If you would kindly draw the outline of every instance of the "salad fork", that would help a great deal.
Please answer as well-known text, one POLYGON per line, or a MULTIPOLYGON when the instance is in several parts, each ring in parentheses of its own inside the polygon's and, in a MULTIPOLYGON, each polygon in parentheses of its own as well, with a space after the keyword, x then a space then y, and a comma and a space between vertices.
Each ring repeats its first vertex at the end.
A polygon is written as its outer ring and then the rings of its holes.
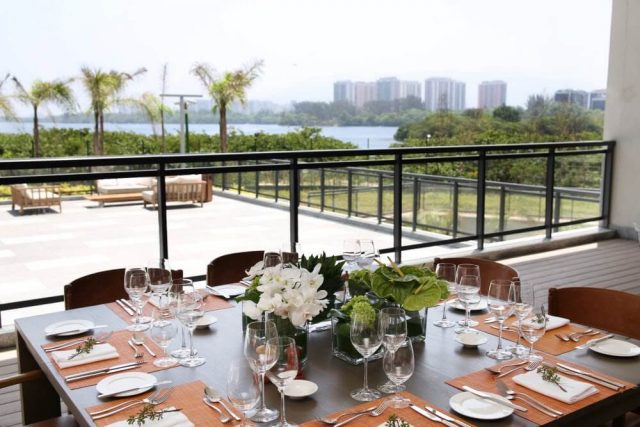
POLYGON ((368 412, 364 412, 356 415, 346 420, 336 424, 334 424, 334 427, 339 427, 344 425, 364 415, 368 415, 374 417, 380 416, 387 408, 390 404, 389 400, 383 400, 376 408, 368 412))
POLYGON ((542 362, 542 360, 533 360, 535 361, 530 361, 528 365, 524 366, 519 366, 515 368, 505 372, 498 375, 497 378, 501 378, 519 369, 523 368, 527 371, 531 371, 538 368, 542 362))
POLYGON ((127 342, 129 346, 133 349, 134 353, 134 358, 141 358, 145 355, 142 352, 138 351, 138 350, 134 343, 130 340, 127 341, 127 342))
POLYGON ((166 388, 158 391, 150 395, 144 399, 126 401, 108 408, 90 413, 93 419, 95 420, 107 417, 139 404, 150 404, 155 406, 164 402, 168 399, 173 389, 174 388, 166 388))
POLYGON ((335 417, 329 418, 331 417, 322 417, 317 419, 320 421, 326 424, 333 425, 337 423, 340 418, 351 415, 357 415, 365 413, 373 410, 377 408, 374 406, 358 411, 356 411, 343 413, 335 417))

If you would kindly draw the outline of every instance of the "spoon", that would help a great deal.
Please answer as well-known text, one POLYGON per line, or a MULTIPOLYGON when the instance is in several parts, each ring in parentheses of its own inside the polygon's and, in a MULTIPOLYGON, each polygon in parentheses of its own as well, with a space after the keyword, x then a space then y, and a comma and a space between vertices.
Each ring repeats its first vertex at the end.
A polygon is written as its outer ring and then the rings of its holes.
POLYGON ((242 419, 232 411, 230 409, 225 403, 222 399, 219 393, 214 389, 212 387, 206 386, 204 390, 205 395, 208 400, 213 403, 220 403, 225 409, 236 421, 240 421, 242 419))

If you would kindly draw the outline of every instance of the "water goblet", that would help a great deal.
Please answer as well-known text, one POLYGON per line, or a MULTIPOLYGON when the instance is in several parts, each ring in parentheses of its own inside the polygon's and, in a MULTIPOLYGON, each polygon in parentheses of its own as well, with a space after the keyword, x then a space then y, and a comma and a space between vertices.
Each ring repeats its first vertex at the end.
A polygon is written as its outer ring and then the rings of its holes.
MULTIPOLYGON (((173 279, 172 284, 168 292, 168 301, 166 309, 167 309, 173 317, 177 317, 177 311, 179 295, 186 293, 197 292, 192 281, 188 279, 181 278, 179 279, 173 279)), ((172 351, 170 356, 180 359, 190 357, 191 351, 186 344, 186 336, 188 332, 186 327, 180 323, 181 344, 179 348, 172 351)), ((192 350, 196 354, 198 353, 196 349, 192 350)))
POLYGON ((260 390, 256 373, 248 366, 247 359, 239 359, 233 360, 227 374, 227 397, 234 407, 242 412, 242 417, 240 427, 255 427, 254 423, 247 419, 247 413, 255 407, 260 400, 260 390))
POLYGON ((517 319, 518 337, 516 343, 506 348, 516 355, 521 356, 526 354, 529 349, 521 344, 521 339, 520 328, 522 321, 530 315, 532 308, 531 299, 526 298, 525 295, 533 289, 533 283, 519 281, 514 283, 514 312, 517 319))
POLYGON ((472 331, 471 327, 477 325, 477 322, 472 322, 470 319, 470 305, 479 302, 480 281, 478 276, 466 275, 461 277, 460 277, 456 287, 456 291, 458 296, 458 300, 464 304, 465 310, 465 318, 454 331, 457 333, 466 333, 472 331))
POLYGON ((278 337, 277 327, 273 321, 256 321, 248 324, 246 329, 244 343, 244 355, 253 371, 259 375, 260 399, 260 405, 257 412, 252 416, 252 420, 258 422, 267 422, 275 420, 278 416, 279 412, 266 406, 264 391, 264 383, 266 372, 278 361, 278 347, 273 345, 273 339, 278 337))
POLYGON ((172 283, 172 278, 171 271, 168 266, 168 260, 162 260, 162 262, 154 261, 148 261, 146 270, 149 277, 149 286, 155 302, 158 307, 163 307, 166 303, 166 295, 170 288, 172 283))
POLYGON ((505 360, 510 359, 514 356, 510 351, 503 349, 502 345, 503 325, 505 320, 513 313, 515 300, 514 282, 507 280, 491 280, 487 295, 487 303, 489 311, 495 316, 499 324, 499 331, 497 348, 486 353, 488 357, 498 360, 505 360))
POLYGON ((180 360, 180 365, 187 367, 196 367, 205 364, 206 360, 203 356, 198 356, 193 344, 193 333, 195 329, 197 321, 204 315, 203 302, 201 294, 197 291, 180 294, 177 298, 177 305, 176 309, 177 317, 189 332, 190 350, 189 356, 180 360))
POLYGON ((373 264, 375 257, 376 259, 379 255, 374 243, 373 240, 364 239, 360 239, 358 242, 360 247, 360 251, 359 255, 356 260, 358 267, 363 268, 367 268, 373 264))
MULTIPOLYGON (((379 318, 380 328, 382 336, 382 343, 386 351, 393 352, 403 344, 407 337, 407 331, 406 314, 405 310, 399 307, 386 307, 380 310, 379 318)), ((398 385, 390 380, 378 387, 378 390, 387 393, 393 393, 404 390, 404 386, 401 384, 398 385)))
POLYGON ((149 333, 151 338, 163 351, 163 356, 157 359, 153 362, 154 366, 161 367, 170 367, 177 364, 178 360, 167 354, 167 348, 177 333, 178 328, 174 321, 167 318, 166 314, 159 310, 154 310, 153 319, 149 333))
POLYGON ((357 312, 351 314, 350 333, 350 339, 353 346, 364 358, 364 376, 363 387, 352 391, 350 394, 353 399, 360 401, 371 401, 377 399, 381 396, 380 392, 368 387, 368 358, 376 352, 382 343, 382 335, 380 329, 379 323, 376 318, 376 314, 368 312, 357 312))
POLYGON ((135 332, 144 331, 148 329, 150 326, 142 322, 142 309, 148 298, 148 277, 145 269, 133 267, 135 268, 127 268, 125 271, 125 281, 124 286, 129 298, 133 303, 136 309, 136 315, 133 323, 127 327, 127 330, 135 332))
POLYGON ((361 252, 360 245, 358 240, 349 239, 343 241, 343 248, 342 257, 345 262, 345 270, 348 272, 355 270, 356 262, 361 252))
POLYGON ((280 251, 269 250, 264 252, 263 261, 263 267, 265 268, 274 267, 282 264, 282 256, 280 251))
MULTIPOLYGON (((436 267, 435 272, 437 279, 446 280, 448 284, 448 289, 449 293, 455 293, 456 265, 451 263, 439 263, 436 267)), ((446 318, 447 308, 447 302, 446 298, 443 302, 443 307, 442 318, 434 322, 433 324, 438 327, 447 328, 455 326, 455 322, 446 318)))
POLYGON ((547 325, 547 314, 544 305, 539 306, 536 310, 535 305, 529 316, 522 321, 520 325, 520 332, 522 336, 530 345, 527 358, 530 362, 540 361, 543 359, 541 355, 534 354, 534 343, 536 342, 545 334, 547 325))
POLYGON ((294 339, 290 337, 278 337, 269 340, 269 344, 278 347, 278 357, 276 362, 266 374, 268 378, 277 388, 281 396, 280 420, 272 427, 294 427, 297 425, 287 422, 285 414, 285 389, 288 384, 295 379, 298 373, 299 364, 297 347, 294 339))
POLYGON ((400 386, 410 378, 413 374, 415 365, 412 344, 410 340, 405 340, 395 351, 386 350, 383 359, 383 368, 386 375, 396 386, 396 390, 393 397, 389 400, 392 407, 397 408, 403 408, 408 407, 411 402, 407 399, 402 397, 396 393, 400 390, 400 386))

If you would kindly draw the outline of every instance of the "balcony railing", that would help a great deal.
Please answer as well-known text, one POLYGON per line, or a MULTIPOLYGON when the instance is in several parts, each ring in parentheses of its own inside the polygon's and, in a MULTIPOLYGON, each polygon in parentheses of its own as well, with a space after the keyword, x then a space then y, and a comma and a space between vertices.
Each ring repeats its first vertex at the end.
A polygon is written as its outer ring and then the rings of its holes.
MULTIPOLYGON (((401 148, 366 150, 335 150, 245 153, 129 156, 72 158, 50 158, 0 161, 0 185, 23 183, 47 183, 133 177, 156 177, 158 185, 159 258, 169 258, 165 180, 167 176, 191 174, 213 174, 215 184, 224 190, 233 188, 240 193, 263 197, 267 194, 275 200, 288 200, 289 220, 289 240, 293 251, 299 238, 298 218, 300 206, 345 213, 349 216, 372 216, 391 225, 394 245, 380 249, 380 253, 392 253, 396 262, 401 262, 403 251, 457 243, 475 241, 478 250, 482 250, 487 240, 499 240, 514 234, 543 231, 548 239, 561 227, 599 221, 606 227, 609 219, 614 141, 576 142, 401 148), (600 190, 556 187, 556 163, 563 157, 579 157, 599 155, 600 173, 600 190), (545 184, 527 185, 486 180, 489 162, 500 160, 511 161, 521 159, 542 159, 540 173, 545 184), (513 228, 506 227, 505 201, 508 195, 527 194, 539 197, 543 222, 537 225, 513 228), (418 213, 422 202, 422 190, 436 186, 447 190, 451 201, 450 225, 444 226, 420 220, 418 213), (471 163, 475 165, 476 179, 403 172, 404 167, 410 165, 434 165, 444 163, 471 163), (599 202, 597 214, 563 221, 560 213, 562 200, 599 202), (463 191, 468 199, 471 193, 475 203, 475 229, 461 227, 458 221, 460 208, 459 197, 463 191), (410 244, 403 244, 403 228, 441 232, 441 238, 410 244), (485 230, 486 202, 488 193, 498 193, 496 231, 485 230), (369 193, 368 200, 375 200, 375 210, 363 210, 357 205, 364 192, 369 193), (345 187, 327 185, 327 176, 343 173, 345 187), (310 173, 318 173, 317 184, 305 185, 301 180, 310 173), (410 219, 406 219, 403 197, 411 200, 410 219), (339 207, 331 201, 338 197, 346 197, 346 203, 339 207), (353 183, 366 177, 369 185, 359 186, 353 183), (251 181, 246 179, 246 173, 256 173, 251 181), (390 196, 392 204, 385 203, 385 195, 390 196), (286 185, 281 184, 281 177, 286 177, 286 185)), ((62 301, 62 295, 0 304, 0 312, 29 306, 62 301)))

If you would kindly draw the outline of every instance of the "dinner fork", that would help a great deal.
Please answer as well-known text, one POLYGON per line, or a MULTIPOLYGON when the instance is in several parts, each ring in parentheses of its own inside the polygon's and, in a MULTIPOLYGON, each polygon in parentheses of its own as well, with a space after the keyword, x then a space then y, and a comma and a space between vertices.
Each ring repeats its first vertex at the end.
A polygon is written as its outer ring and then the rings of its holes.
POLYGON ((344 425, 364 415, 368 415, 374 417, 380 416, 387 408, 391 402, 388 400, 383 400, 376 408, 368 412, 364 412, 356 415, 346 420, 336 424, 334 424, 334 427, 339 427, 344 425))
POLYGON ((133 349, 134 353, 134 358, 141 358, 145 355, 141 352, 140 353, 134 343, 130 340, 127 341, 127 342, 129 346, 133 349))
POLYGON ((577 332, 570 335, 569 336, 569 337, 572 341, 577 342, 582 338, 586 336, 592 336, 600 334, 600 331, 595 331, 592 329, 588 329, 588 330, 581 332, 577 332))
POLYGON ((318 421, 322 421, 321 422, 326 424, 333 425, 337 423, 340 418, 351 415, 356 415, 363 414, 372 410, 376 409, 376 405, 359 411, 356 411, 343 413, 335 417, 324 417, 318 418, 318 421))
POLYGON ((168 399, 173 390, 172 386, 171 388, 162 389, 150 395, 145 399, 131 400, 97 411, 91 412, 90 414, 94 420, 104 418, 112 415, 139 404, 150 404, 155 406, 164 402, 168 399))
POLYGON ((500 374, 495 378, 501 378, 519 369, 523 368, 527 371, 531 371, 538 368, 542 362, 542 360, 533 360, 535 361, 530 361, 528 365, 524 366, 519 366, 515 368, 500 374))

